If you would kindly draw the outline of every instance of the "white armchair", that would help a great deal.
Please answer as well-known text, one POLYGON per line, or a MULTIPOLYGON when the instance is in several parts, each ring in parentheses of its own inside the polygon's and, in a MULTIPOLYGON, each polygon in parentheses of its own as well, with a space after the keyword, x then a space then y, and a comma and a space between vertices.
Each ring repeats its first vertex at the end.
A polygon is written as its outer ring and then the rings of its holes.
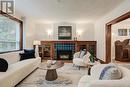
POLYGON ((73 56, 73 63, 74 65, 79 67, 79 70, 81 66, 87 66, 87 63, 89 63, 89 59, 90 53, 89 52, 85 53, 87 54, 82 57, 84 58, 79 58, 80 52, 76 52, 73 56))
POLYGON ((103 67, 104 69, 105 65, 106 64, 99 64, 94 66, 93 66, 91 70, 91 76, 87 75, 86 75, 82 77, 81 78, 79 82, 78 87, 130 87, 130 81, 129 83, 130 79, 130 70, 127 69, 127 68, 120 66, 118 67, 120 68, 123 75, 122 79, 116 80, 99 80, 100 74, 103 67))

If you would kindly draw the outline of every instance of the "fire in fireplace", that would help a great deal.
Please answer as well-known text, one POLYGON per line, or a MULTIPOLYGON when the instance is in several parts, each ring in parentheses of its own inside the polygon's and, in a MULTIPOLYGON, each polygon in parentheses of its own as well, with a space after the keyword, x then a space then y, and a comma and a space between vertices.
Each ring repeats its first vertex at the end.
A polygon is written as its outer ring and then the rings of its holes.
POLYGON ((72 60, 72 56, 73 58, 72 54, 72 50, 58 50, 57 53, 57 59, 60 60, 72 60))
POLYGON ((58 60, 72 60, 73 56, 73 55, 75 52, 75 44, 73 43, 56 43, 55 46, 55 59, 58 60))

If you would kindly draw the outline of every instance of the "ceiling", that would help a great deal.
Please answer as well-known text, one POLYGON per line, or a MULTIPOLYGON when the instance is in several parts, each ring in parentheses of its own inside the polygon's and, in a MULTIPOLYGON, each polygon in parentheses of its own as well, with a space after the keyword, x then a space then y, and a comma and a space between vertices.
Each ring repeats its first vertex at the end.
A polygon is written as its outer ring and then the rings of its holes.
POLYGON ((16 10, 23 14, 23 15, 37 20, 37 21, 44 22, 77 22, 92 22, 100 18, 112 10, 124 1, 125 0, 15 0, 15 6, 16 10))

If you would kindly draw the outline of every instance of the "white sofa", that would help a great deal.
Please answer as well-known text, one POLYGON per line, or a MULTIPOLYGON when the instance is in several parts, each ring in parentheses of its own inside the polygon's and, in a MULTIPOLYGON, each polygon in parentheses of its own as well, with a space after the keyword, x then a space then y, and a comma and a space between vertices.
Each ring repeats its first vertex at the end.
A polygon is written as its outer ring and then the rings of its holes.
POLYGON ((123 75, 122 79, 116 80, 99 80, 99 78, 102 68, 106 67, 105 66, 105 64, 99 64, 94 66, 93 66, 91 70, 91 76, 87 75, 86 75, 82 77, 81 78, 79 82, 78 87, 130 87, 130 81, 129 83, 130 79, 130 70, 127 69, 127 68, 120 66, 118 67, 120 68, 123 75))
POLYGON ((0 54, 0 58, 2 58, 6 59, 9 64, 8 70, 5 72, 0 72, 0 87, 13 87, 26 77, 28 75, 38 67, 41 61, 41 58, 39 57, 31 59, 29 59, 20 61, 19 62, 20 58, 19 54, 21 51, 17 52, 12 52, 8 53, 0 54))

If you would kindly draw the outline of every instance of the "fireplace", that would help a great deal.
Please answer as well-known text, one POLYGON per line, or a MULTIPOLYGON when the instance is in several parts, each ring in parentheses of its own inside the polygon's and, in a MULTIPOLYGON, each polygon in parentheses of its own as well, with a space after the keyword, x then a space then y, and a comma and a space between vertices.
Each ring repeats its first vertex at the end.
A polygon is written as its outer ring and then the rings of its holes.
POLYGON ((72 60, 73 57, 72 50, 58 50, 57 53, 57 60, 72 60))
POLYGON ((75 52, 75 44, 73 43, 55 43, 54 47, 55 45, 55 55, 54 59, 59 60, 72 60, 73 59, 73 55, 75 52))

